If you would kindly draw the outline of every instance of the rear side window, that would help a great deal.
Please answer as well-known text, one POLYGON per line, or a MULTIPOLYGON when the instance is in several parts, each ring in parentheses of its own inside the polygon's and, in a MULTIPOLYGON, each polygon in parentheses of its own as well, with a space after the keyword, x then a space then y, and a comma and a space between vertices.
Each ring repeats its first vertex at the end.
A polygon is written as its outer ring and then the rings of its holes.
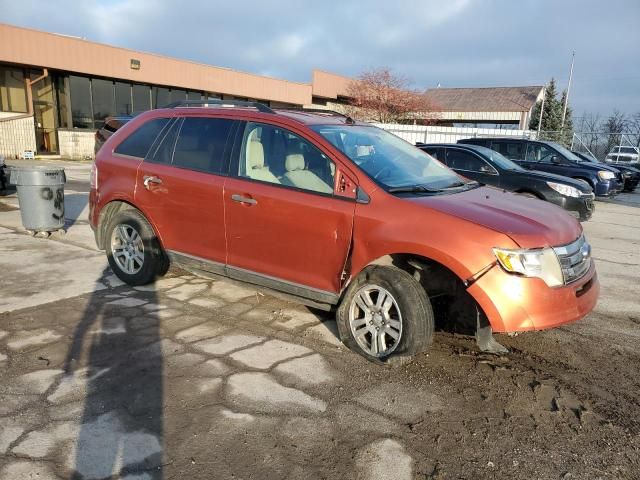
POLYGON ((447 149, 446 152, 447 160, 446 162, 449 167, 454 169, 475 172, 479 172, 484 171, 483 167, 486 167, 486 163, 472 153, 456 149, 447 149))
POLYGON ((428 147, 424 148, 421 148, 422 150, 436 159, 443 163, 445 163, 445 157, 444 159, 443 149, 434 147, 428 147))
POLYGON ((179 167, 211 173, 225 173, 225 147, 234 124, 234 120, 215 118, 186 117, 183 121, 175 146, 173 157, 173 165, 179 167))
POLYGON ((169 118, 156 118, 145 123, 133 132, 115 148, 114 153, 135 157, 144 158, 147 154, 151 146, 159 134, 169 121, 169 118))
POLYGON ((495 140, 492 144, 492 149, 500 153, 507 158, 513 160, 522 160, 525 158, 526 142, 511 142, 505 141, 495 142, 495 140))

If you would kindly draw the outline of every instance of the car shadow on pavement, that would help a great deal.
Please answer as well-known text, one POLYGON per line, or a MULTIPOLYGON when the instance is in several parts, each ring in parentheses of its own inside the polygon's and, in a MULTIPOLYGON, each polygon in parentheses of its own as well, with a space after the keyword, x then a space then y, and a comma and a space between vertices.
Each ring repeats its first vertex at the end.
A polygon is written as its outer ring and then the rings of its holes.
POLYGON ((67 230, 80 220, 87 220, 87 217, 80 219, 89 202, 89 195, 85 193, 69 193, 65 195, 65 210, 64 214, 65 222, 65 228, 67 230))
MULTIPOLYGON (((160 322, 157 314, 138 307, 143 303, 142 294, 147 305, 158 305, 156 292, 135 292, 126 286, 116 290, 94 291, 76 328, 65 361, 65 373, 71 384, 86 384, 83 408, 76 443, 72 479, 92 479, 117 477, 145 472, 144 478, 163 479, 163 360, 160 339, 160 322)), ((112 274, 107 267, 102 277, 112 274)))

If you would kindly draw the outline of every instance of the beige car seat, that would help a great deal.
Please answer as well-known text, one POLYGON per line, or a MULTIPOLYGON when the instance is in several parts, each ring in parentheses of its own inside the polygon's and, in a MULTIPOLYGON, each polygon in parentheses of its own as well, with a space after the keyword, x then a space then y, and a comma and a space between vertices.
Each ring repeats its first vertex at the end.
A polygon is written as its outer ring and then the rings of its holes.
POLYGON ((264 156, 264 149, 260 139, 257 138, 257 130, 253 130, 249 136, 246 151, 246 176, 249 178, 261 181, 273 183, 280 183, 276 176, 272 173, 267 165, 265 165, 264 156))
POLYGON ((285 164, 286 173, 281 177, 285 183, 298 188, 325 193, 333 193, 333 188, 328 185, 319 177, 314 173, 306 169, 304 155, 297 153, 286 155, 285 164))

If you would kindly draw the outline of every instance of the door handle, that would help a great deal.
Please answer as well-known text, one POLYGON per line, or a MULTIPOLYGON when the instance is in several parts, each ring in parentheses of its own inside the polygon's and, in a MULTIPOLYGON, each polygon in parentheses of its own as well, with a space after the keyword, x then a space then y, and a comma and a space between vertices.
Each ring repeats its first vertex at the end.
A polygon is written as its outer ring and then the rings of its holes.
POLYGON ((245 197, 241 195, 238 194, 234 194, 230 197, 233 201, 249 205, 256 205, 258 202, 254 199, 249 197, 245 197))
POLYGON ((143 179, 143 184, 146 189, 149 190, 150 186, 149 185, 150 183, 161 184, 162 184, 162 180, 156 176, 144 176, 143 179))

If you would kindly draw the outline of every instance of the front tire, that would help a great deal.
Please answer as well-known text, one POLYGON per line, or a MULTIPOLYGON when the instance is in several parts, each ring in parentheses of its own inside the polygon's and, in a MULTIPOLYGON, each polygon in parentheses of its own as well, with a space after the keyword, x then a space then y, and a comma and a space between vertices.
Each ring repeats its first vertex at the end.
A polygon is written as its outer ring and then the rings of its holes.
POLYGON ((434 330, 434 319, 431 304, 422 285, 408 273, 394 266, 379 266, 375 265, 366 268, 350 285, 336 313, 337 323, 341 340, 347 346, 371 361, 379 363, 390 362, 394 359, 407 359, 424 350, 431 344, 434 330))
POLYGON ((153 229, 142 213, 136 210, 126 210, 114 215, 105 232, 106 250, 108 261, 113 271, 119 279, 132 286, 144 285, 150 283, 159 275, 163 274, 166 269, 166 259, 153 229))

